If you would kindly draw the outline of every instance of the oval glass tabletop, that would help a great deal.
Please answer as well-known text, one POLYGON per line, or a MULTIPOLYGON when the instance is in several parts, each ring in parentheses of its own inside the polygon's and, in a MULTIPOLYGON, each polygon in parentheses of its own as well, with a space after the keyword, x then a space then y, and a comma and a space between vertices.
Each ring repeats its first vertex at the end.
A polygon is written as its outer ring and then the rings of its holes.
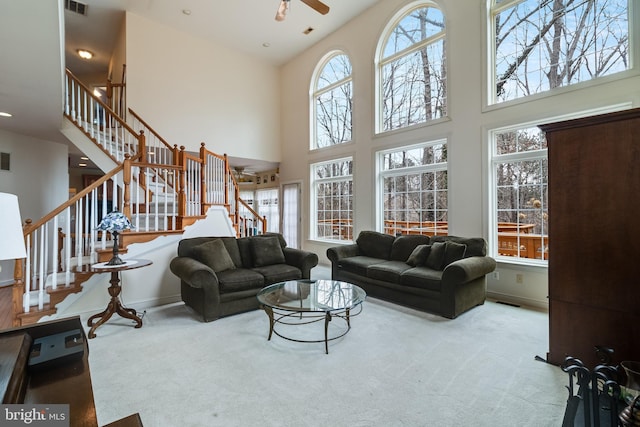
POLYGON ((366 297, 365 291, 357 286, 346 282, 330 280, 293 280, 273 284, 262 289, 257 295, 258 301, 262 304, 276 309, 300 312, 329 312, 339 310, 347 310, 355 307, 362 303, 366 297))

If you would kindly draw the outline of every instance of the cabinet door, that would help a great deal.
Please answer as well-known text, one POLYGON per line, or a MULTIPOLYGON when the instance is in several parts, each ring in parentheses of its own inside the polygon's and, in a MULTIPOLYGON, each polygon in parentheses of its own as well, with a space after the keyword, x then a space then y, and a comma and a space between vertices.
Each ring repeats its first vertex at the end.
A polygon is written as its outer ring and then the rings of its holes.
POLYGON ((614 347, 616 357, 639 357, 640 344, 629 344, 629 333, 636 328, 628 323, 640 321, 640 281, 637 273, 640 260, 640 223, 635 212, 640 212, 640 173, 640 115, 638 110, 632 112, 616 113, 550 125, 541 127, 547 132, 549 167, 549 245, 550 362, 561 362, 567 354, 596 364, 595 345, 614 347))

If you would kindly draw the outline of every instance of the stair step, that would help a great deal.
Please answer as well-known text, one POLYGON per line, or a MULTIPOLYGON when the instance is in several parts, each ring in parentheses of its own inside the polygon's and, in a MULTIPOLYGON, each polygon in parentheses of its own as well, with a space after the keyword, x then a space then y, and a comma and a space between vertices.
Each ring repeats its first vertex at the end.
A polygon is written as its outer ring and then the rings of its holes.
POLYGON ((56 313, 56 308, 48 303, 43 305, 43 309, 34 308, 30 308, 30 311, 27 313, 20 313, 16 316, 20 323, 20 326, 30 325, 38 322, 42 317, 52 315, 56 313))

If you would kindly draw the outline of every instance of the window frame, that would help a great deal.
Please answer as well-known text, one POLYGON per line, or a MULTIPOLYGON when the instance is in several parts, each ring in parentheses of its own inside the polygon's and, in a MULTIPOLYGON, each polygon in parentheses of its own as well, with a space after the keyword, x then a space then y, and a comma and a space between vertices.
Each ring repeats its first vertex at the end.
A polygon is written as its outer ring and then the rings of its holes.
POLYGON ((310 108, 310 129, 309 150, 313 151, 324 150, 354 142, 353 109, 353 68, 350 56, 345 52, 341 50, 334 50, 324 55, 318 62, 314 71, 311 81, 309 96, 310 108), (317 118, 318 120, 317 100, 320 96, 346 84, 351 84, 351 109, 350 113, 351 117, 350 121, 351 127, 350 132, 352 138, 348 141, 344 141, 338 144, 322 147, 318 147, 317 118), (341 55, 347 58, 351 67, 351 74, 347 77, 335 81, 320 89, 318 87, 319 80, 330 61, 334 58, 341 55))
MULTIPOLYGON (((495 165, 495 157, 505 156, 509 161, 526 157, 528 152, 495 156, 495 136, 499 133, 532 128, 544 124, 621 111, 633 108, 633 102, 624 102, 617 104, 612 104, 602 107, 579 111, 569 114, 546 117, 537 120, 492 128, 486 131, 487 145, 487 190, 488 228, 487 232, 488 238, 488 254, 502 264, 541 267, 548 267, 548 260, 542 260, 519 257, 502 256, 498 255, 498 244, 497 189, 495 165)), ((547 153, 546 158, 548 162, 548 149, 544 149, 547 153)), ((548 186, 548 175, 546 179, 548 186)))
MULTIPOLYGON (((429 146, 444 145, 448 151, 448 138, 438 138, 438 139, 422 142, 403 145, 376 151, 375 156, 376 160, 376 223, 377 231, 381 232, 385 232, 385 208, 384 204, 385 198, 385 190, 384 182, 386 177, 406 176, 410 174, 429 172, 446 172, 448 177, 449 171, 449 161, 447 156, 447 161, 425 165, 411 166, 384 171, 384 158, 387 154, 416 149, 422 149, 429 146)), ((447 177, 447 203, 449 200, 449 181, 447 177)), ((449 206, 446 206, 447 219, 449 212, 449 206)))
POLYGON ((599 77, 553 88, 545 91, 500 102, 497 102, 495 91, 497 77, 496 72, 495 15, 518 3, 527 0, 503 0, 499 6, 493 7, 497 0, 486 0, 482 3, 485 10, 485 18, 482 23, 485 43, 482 44, 483 55, 485 59, 485 65, 482 69, 483 75, 482 83, 484 87, 483 94, 484 99, 482 111, 485 112, 526 103, 554 96, 605 84, 640 75, 640 42, 634 42, 640 35, 640 5, 634 0, 628 0, 628 13, 629 25, 628 34, 629 40, 628 69, 599 77))
POLYGON ((417 0, 406 5, 397 11, 395 15, 387 22, 378 39, 374 60, 374 135, 377 136, 396 133, 420 127, 429 126, 449 120, 449 69, 448 65, 449 49, 447 16, 443 8, 435 2, 427 0, 417 0), (437 118, 430 118, 422 122, 403 127, 387 130, 383 129, 384 117, 383 109, 385 102, 383 98, 383 66, 401 57, 420 50, 429 45, 430 41, 444 39, 444 52, 445 72, 444 85, 447 95, 444 100, 446 108, 442 116, 437 118), (444 27, 443 34, 436 37, 428 37, 413 45, 389 56, 383 58, 385 48, 394 30, 405 17, 414 11, 423 8, 436 8, 443 14, 444 27))
POLYGON ((337 158, 333 158, 312 163, 309 165, 310 179, 310 206, 309 235, 312 240, 336 244, 353 243, 354 217, 354 185, 355 165, 354 156, 349 155, 337 158), (350 229, 351 239, 344 239, 340 238, 341 234, 339 232, 337 240, 324 237, 318 235, 318 184, 334 183, 332 182, 350 182, 351 186, 351 193, 349 196, 351 200, 351 212, 350 210, 351 222, 350 229), (342 175, 337 177, 321 178, 316 178, 316 168, 320 166, 348 161, 351 162, 351 175, 342 175))

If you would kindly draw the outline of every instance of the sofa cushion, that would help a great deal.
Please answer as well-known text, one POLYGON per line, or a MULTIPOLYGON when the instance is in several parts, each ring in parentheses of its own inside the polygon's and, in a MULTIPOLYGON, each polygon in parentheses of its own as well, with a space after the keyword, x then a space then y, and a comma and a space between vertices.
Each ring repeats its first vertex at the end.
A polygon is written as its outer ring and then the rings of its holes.
POLYGON ((302 271, 296 267, 286 264, 273 264, 268 266, 256 267, 251 270, 259 273, 264 276, 264 286, 279 282, 300 279, 302 278, 302 271))
POLYGON ((243 267, 242 261, 239 250, 236 237, 221 237, 220 239, 224 244, 226 249, 234 263, 237 268, 243 267))
POLYGON ((356 242, 362 254, 368 257, 376 258, 385 260, 389 260, 392 246, 395 239, 394 236, 373 231, 361 231, 356 241, 356 242))
POLYGON ((469 238, 454 236, 431 236, 431 243, 440 242, 453 241, 457 243, 465 244, 467 248, 464 256, 465 258, 473 256, 487 256, 486 247, 486 242, 482 237, 469 238))
POLYGON ((430 237, 423 235, 402 235, 396 237, 392 245, 390 256, 389 260, 402 261, 406 261, 412 253, 413 250, 419 245, 428 245, 430 242, 430 237))
POLYGON ((360 275, 366 278, 368 267, 372 265, 381 263, 381 259, 364 256, 356 256, 352 257, 344 258, 339 261, 339 266, 346 271, 360 275))
POLYGON ((434 270, 441 270, 444 268, 442 267, 444 260, 445 254, 445 250, 446 246, 444 242, 436 242, 431 245, 431 249, 425 263, 425 266, 434 270))
POLYGON ((425 244, 417 245, 411 254, 407 259, 406 262, 409 266, 414 267, 424 265, 429 255, 432 246, 425 244))
POLYGON ((284 264, 286 261, 281 245, 278 238, 274 236, 268 236, 270 237, 258 238, 252 238, 250 244, 254 267, 259 267, 277 264, 284 264))
POLYGON ((405 271, 411 268, 413 268, 402 261, 386 261, 381 263, 369 266, 367 270, 367 277, 383 281, 394 283, 400 283, 400 275, 405 271))
POLYGON ((192 248, 192 252, 195 258, 209 267, 217 273, 223 271, 236 268, 236 267, 222 240, 218 239, 214 239, 192 248))
POLYGON ((415 267, 407 270, 402 273, 400 279, 400 284, 406 286, 434 291, 441 291, 441 287, 442 271, 434 270, 427 267, 415 267))
POLYGON ((225 293, 243 291, 253 289, 262 288, 264 285, 264 278, 260 273, 247 269, 239 268, 237 269, 229 269, 216 274, 218 278, 220 293, 225 293))
POLYGON ((467 246, 465 244, 457 243, 453 241, 445 241, 445 251, 444 260, 442 265, 442 269, 446 268, 450 263, 454 262, 463 258, 465 254, 467 246))

